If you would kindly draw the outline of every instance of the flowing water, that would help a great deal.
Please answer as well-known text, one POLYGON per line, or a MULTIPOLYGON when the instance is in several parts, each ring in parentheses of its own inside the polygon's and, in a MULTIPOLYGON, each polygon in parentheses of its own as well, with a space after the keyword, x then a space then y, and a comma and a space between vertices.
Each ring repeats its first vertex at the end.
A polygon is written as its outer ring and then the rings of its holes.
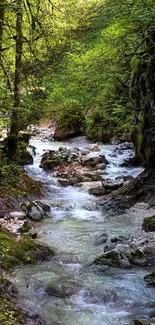
MULTIPOLYGON (((151 313, 155 308, 155 290, 147 287, 143 279, 144 275, 149 271, 141 268, 136 268, 129 270, 122 270, 113 268, 94 266, 90 266, 90 263, 103 252, 103 245, 95 246, 95 237, 99 234, 106 232, 111 236, 135 234, 141 236, 141 224, 143 215, 138 214, 136 210, 130 209, 127 213, 113 216, 101 210, 96 198, 88 194, 87 191, 77 187, 61 187, 51 173, 43 171, 39 166, 40 158, 45 149, 57 149, 61 146, 65 146, 69 148, 78 147, 86 147, 88 143, 85 137, 79 137, 71 141, 58 143, 56 142, 42 142, 38 140, 31 140, 31 144, 37 148, 37 154, 34 160, 34 165, 25 167, 28 173, 31 177, 44 183, 46 191, 46 199, 51 205, 51 210, 50 217, 43 220, 37 227, 38 239, 45 243, 56 251, 56 257, 50 261, 45 262, 37 265, 21 267, 15 270, 13 276, 18 287, 19 293, 19 302, 21 307, 32 313, 39 313, 46 320, 48 325, 125 325, 129 325, 136 316, 142 316, 151 313), (72 296, 62 298, 48 295, 45 290, 49 286, 66 284, 73 292, 72 296)), ((122 168, 119 166, 125 157, 129 155, 126 150, 122 156, 112 157, 111 156, 115 146, 102 146, 101 151, 111 163, 106 169, 107 173, 106 177, 111 179, 128 175, 136 176, 141 172, 141 168, 122 168)))

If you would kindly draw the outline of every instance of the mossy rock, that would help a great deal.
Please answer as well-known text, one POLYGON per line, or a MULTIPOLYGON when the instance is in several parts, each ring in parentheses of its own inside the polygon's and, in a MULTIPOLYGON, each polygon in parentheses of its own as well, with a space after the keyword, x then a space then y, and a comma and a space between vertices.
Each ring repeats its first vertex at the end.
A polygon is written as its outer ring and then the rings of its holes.
POLYGON ((17 237, 16 237, 8 231, 1 228, 0 229, 0 244, 1 248, 0 253, 0 268, 5 269, 9 269, 16 265, 29 263, 34 263, 39 260, 44 260, 51 256, 55 255, 54 254, 53 250, 44 245, 37 243, 32 240, 31 240, 30 236, 26 235, 21 239, 17 241, 17 237))
POLYGON ((9 281, 1 276, 0 277, 0 324, 7 325, 12 325, 33 324, 44 325, 46 324, 42 321, 44 320, 39 321, 39 316, 38 319, 35 318, 36 321, 33 321, 33 317, 34 316, 30 317, 24 312, 19 308, 16 305, 17 295, 17 291, 15 286, 9 281))
POLYGON ((155 281, 155 272, 152 272, 152 273, 145 276, 144 279, 146 282, 155 281))
POLYGON ((46 170, 51 170, 55 167, 62 163, 61 159, 56 158, 55 160, 54 158, 52 159, 46 160, 42 163, 41 167, 45 169, 46 170))
POLYGON ((155 231, 155 215, 153 216, 144 218, 143 224, 142 227, 146 232, 153 231, 155 231))
POLYGON ((149 325, 150 323, 148 319, 136 319, 138 320, 134 320, 134 325, 149 325))

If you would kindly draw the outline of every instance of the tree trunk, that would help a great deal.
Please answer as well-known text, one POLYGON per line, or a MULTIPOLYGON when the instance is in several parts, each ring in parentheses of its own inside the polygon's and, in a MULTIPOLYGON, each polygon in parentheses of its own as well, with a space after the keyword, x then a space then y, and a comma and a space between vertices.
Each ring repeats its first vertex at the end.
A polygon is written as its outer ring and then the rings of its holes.
MULTIPOLYGON (((153 47, 153 50, 148 51, 150 55, 150 60, 147 64, 145 69, 145 73, 143 75, 141 79, 142 85, 142 98, 143 102, 145 99, 144 110, 144 118, 142 134, 142 141, 141 152, 144 158, 145 166, 146 170, 151 168, 155 169, 155 50, 153 47)), ((155 45, 155 32, 148 36, 151 41, 151 45, 155 45)))
POLYGON ((22 64, 22 0, 17 0, 17 6, 16 27, 16 50, 15 65, 15 69, 14 90, 14 107, 12 113, 11 125, 10 134, 8 138, 8 149, 9 155, 10 157, 14 157, 16 155, 17 149, 18 136, 19 126, 19 112, 21 100, 21 84, 22 64))
POLYGON ((0 0, 0 53, 2 49, 2 47, 3 33, 4 17, 6 2, 5 0, 0 0))

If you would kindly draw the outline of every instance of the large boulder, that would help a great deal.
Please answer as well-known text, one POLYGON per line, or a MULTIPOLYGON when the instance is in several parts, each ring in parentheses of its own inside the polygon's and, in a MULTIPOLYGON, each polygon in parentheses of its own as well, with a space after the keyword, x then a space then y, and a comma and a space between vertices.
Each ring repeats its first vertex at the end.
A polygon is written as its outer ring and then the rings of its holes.
POLYGON ((150 325, 150 323, 149 319, 143 318, 145 319, 140 318, 142 319, 138 319, 134 320, 134 321, 133 325, 150 325))
POLYGON ((39 128, 39 127, 32 125, 28 125, 27 130, 27 132, 31 134, 31 135, 35 135, 40 133, 41 132, 39 128))
POLYGON ((25 202, 21 204, 21 207, 22 209, 25 213, 27 218, 32 219, 30 220, 38 221, 42 219, 43 219, 44 215, 47 215, 47 211, 48 213, 50 210, 50 206, 46 203, 44 203, 40 201, 32 201, 30 202, 25 202))
POLYGON ((58 124, 56 125, 54 135, 54 140, 59 141, 63 139, 68 138, 68 137, 77 135, 81 134, 82 130, 82 121, 77 119, 74 119, 64 127, 63 127, 58 124))
POLYGON ((109 252, 103 254, 93 262, 96 264, 107 265, 112 267, 116 267, 129 268, 131 267, 131 265, 129 261, 124 254, 124 253, 119 250, 115 249, 114 249, 109 252))
POLYGON ((155 215, 153 216, 144 218, 143 224, 142 226, 143 228, 146 232, 151 231, 155 231, 155 215))
POLYGON ((72 151, 69 149, 60 147, 59 150, 55 151, 56 150, 51 150, 47 152, 44 153, 42 157, 40 167, 41 167, 46 170, 51 170, 56 167, 63 164, 70 164, 74 162, 78 162, 79 160, 79 155, 78 151, 74 150, 72 151))
POLYGON ((108 163, 108 162, 105 157, 104 155, 94 155, 90 154, 88 155, 82 160, 82 164, 85 166, 88 166, 95 167, 96 165, 104 163, 106 166, 108 163))
POLYGON ((104 187, 101 186, 103 185, 100 185, 96 187, 91 187, 89 190, 89 194, 97 196, 101 196, 105 194, 105 192, 106 192, 104 187))
POLYGON ((26 215, 25 212, 21 211, 14 211, 10 212, 10 217, 13 219, 17 219, 21 220, 25 219, 26 215))
POLYGON ((75 288, 72 284, 62 283, 58 283, 56 284, 49 284, 46 288, 45 290, 48 295, 57 297, 62 298, 70 297, 71 296, 75 294, 76 293, 76 289, 75 288))
POLYGON ((155 287, 155 272, 152 272, 152 273, 145 276, 144 279, 148 284, 150 286, 151 286, 155 287))
MULTIPOLYGON (((96 264, 103 265, 107 265, 112 267, 129 268, 133 265, 143 266, 147 266, 148 262, 146 254, 139 248, 131 246, 127 244, 119 244, 114 248, 113 248, 100 256, 93 262, 96 264)), ((115 243, 112 243, 112 247, 113 247, 115 243)))
POLYGON ((22 149, 24 150, 20 151, 19 158, 19 164, 23 166, 24 165, 29 165, 33 164, 33 158, 30 153, 27 149, 22 149))
POLYGON ((95 240, 94 245, 98 245, 96 246, 103 244, 107 242, 109 235, 108 237, 108 233, 104 232, 105 233, 102 233, 96 236, 95 240))

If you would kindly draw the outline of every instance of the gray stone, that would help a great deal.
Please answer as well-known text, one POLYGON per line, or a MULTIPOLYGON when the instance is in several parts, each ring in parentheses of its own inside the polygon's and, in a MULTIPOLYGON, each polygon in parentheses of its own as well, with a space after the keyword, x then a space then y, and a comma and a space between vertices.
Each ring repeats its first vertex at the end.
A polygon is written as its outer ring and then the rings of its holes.
POLYGON ((90 150, 86 148, 82 148, 84 149, 80 149, 81 154, 84 155, 84 156, 89 154, 90 152, 90 150))
POLYGON ((36 239, 37 237, 37 233, 35 229, 33 228, 31 228, 28 233, 28 234, 32 239, 36 239))
POLYGON ((104 163, 99 163, 101 164, 97 164, 95 167, 96 169, 103 170, 106 168, 106 164, 104 163))
POLYGON ((93 181, 100 181, 102 178, 100 175, 93 171, 86 171, 84 174, 84 175, 93 181))
POLYGON ((91 154, 87 156, 83 159, 82 163, 83 165, 95 167, 97 164, 102 164, 100 163, 108 164, 107 160, 106 160, 105 156, 97 155, 99 156, 92 156, 91 154))
POLYGON ((123 268, 127 268, 125 269, 131 268, 131 264, 127 258, 126 259, 122 259, 120 263, 120 267, 123 268))
POLYGON ((98 234, 100 235, 96 236, 95 240, 94 245, 100 245, 107 242, 108 238, 108 234, 106 233, 101 233, 103 234, 98 234))
POLYGON ((58 182, 63 186, 68 186, 69 184, 69 180, 68 179, 58 178, 58 182))
POLYGON ((28 217, 33 220, 35 221, 39 221, 39 220, 43 219, 44 213, 43 209, 39 206, 35 205, 33 206, 32 207, 30 211, 28 211, 28 217))
POLYGON ((149 319, 144 319, 146 318, 142 319, 138 319, 134 320, 134 325, 150 325, 150 323, 149 319))
POLYGON ((104 187, 100 186, 96 187, 97 188, 94 187, 89 189, 89 194, 99 196, 106 194, 104 193, 106 192, 104 187))
POLYGON ((75 288, 72 285, 68 284, 64 284, 58 283, 60 284, 54 284, 50 285, 50 283, 45 290, 47 294, 51 296, 55 296, 60 298, 64 298, 69 297, 75 294, 76 292, 75 288))
POLYGON ((10 212, 10 217, 12 218, 16 218, 20 220, 21 220, 25 219, 26 215, 24 212, 20 211, 12 211, 14 212, 10 212))
POLYGON ((126 259, 123 253, 122 253, 118 250, 114 249, 102 255, 93 262, 96 264, 107 265, 113 267, 122 267, 121 263, 121 259, 122 260, 126 259))
POLYGON ((32 220, 37 221, 41 220, 43 218, 44 214, 44 210, 34 201, 35 202, 31 201, 33 202, 26 202, 21 204, 21 206, 22 210, 26 213, 26 217, 27 217, 32 220))
POLYGON ((51 208, 51 207, 48 203, 41 201, 37 201, 39 200, 35 201, 34 202, 38 205, 46 212, 50 212, 51 208))

